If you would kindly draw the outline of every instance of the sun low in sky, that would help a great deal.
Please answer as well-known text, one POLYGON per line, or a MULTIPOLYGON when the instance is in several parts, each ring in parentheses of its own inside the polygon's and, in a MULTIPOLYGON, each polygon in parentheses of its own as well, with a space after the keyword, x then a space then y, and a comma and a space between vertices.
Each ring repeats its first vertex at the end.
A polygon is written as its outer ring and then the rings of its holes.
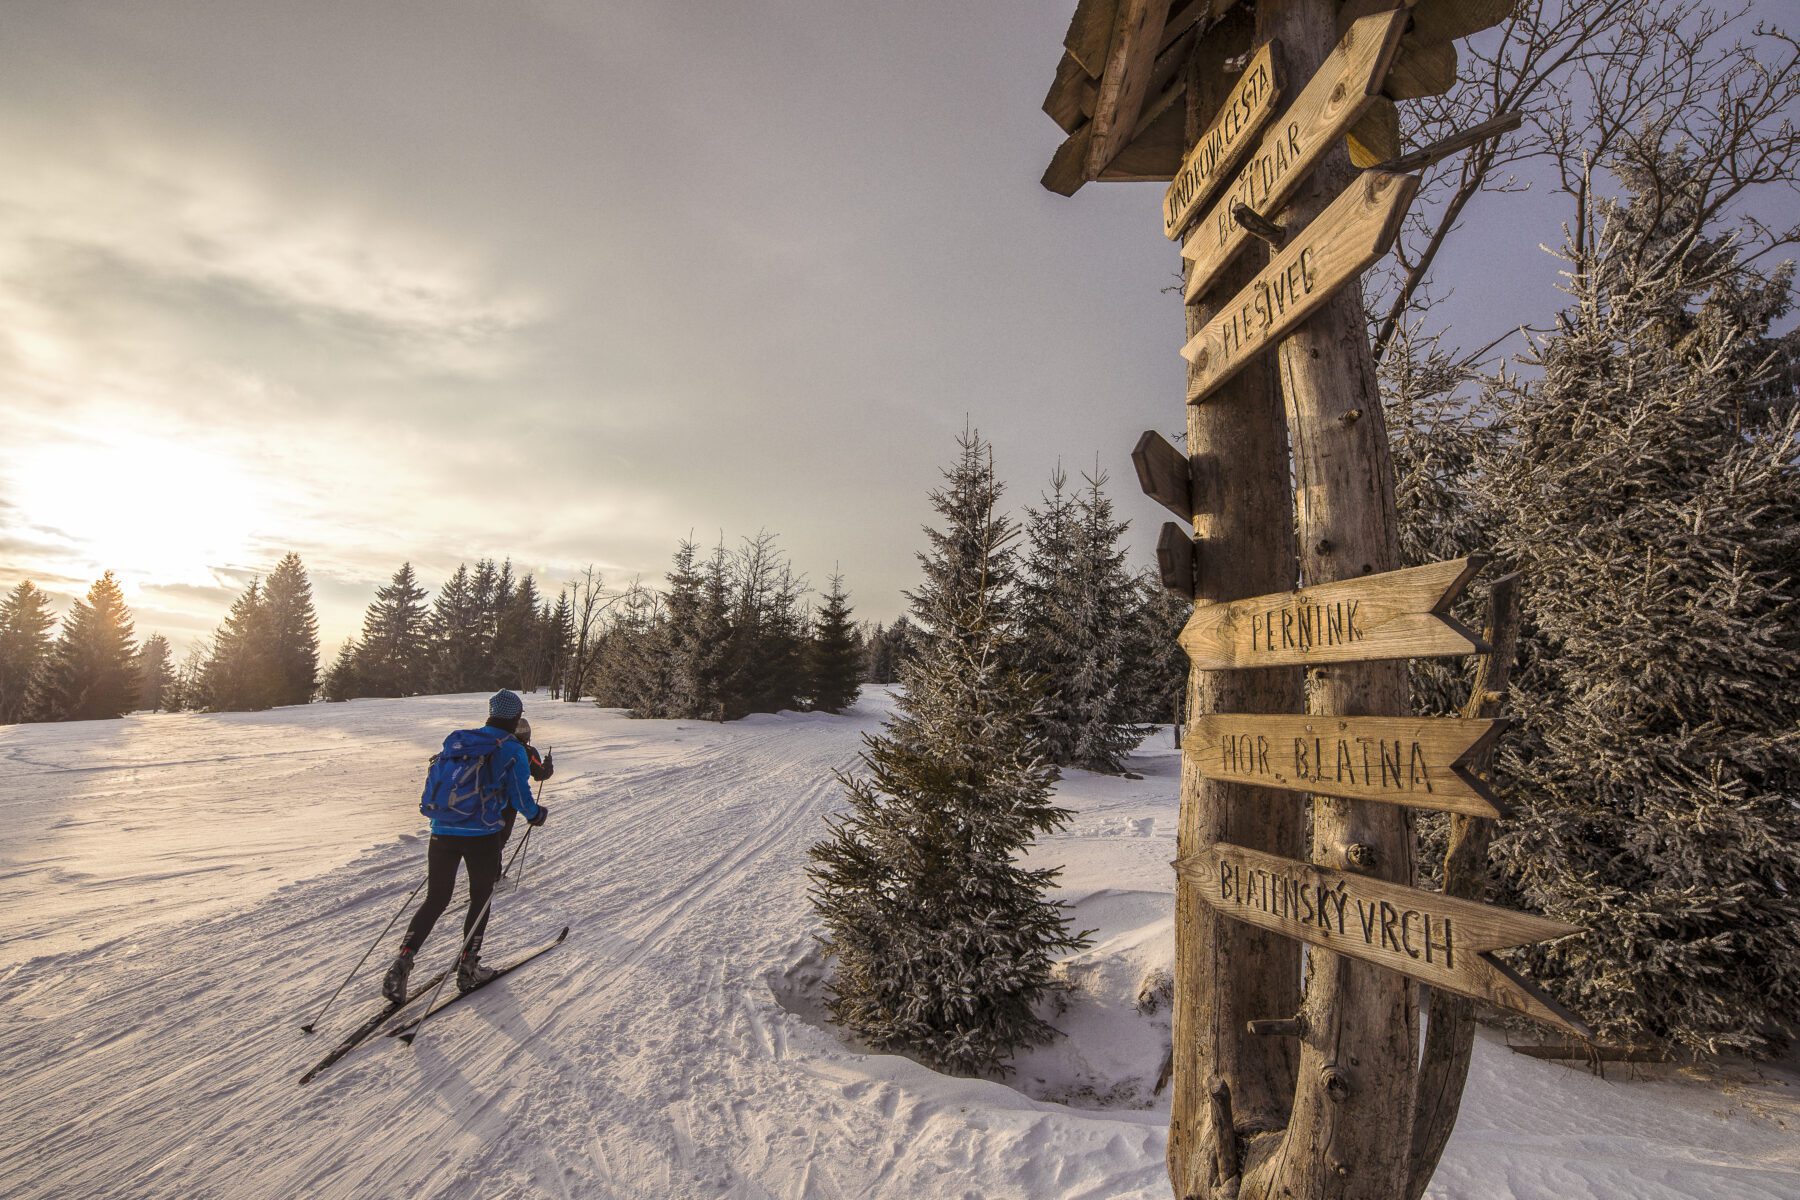
POLYGON ((1037 183, 1062 134, 1038 107, 1063 29, 1035 0, 871 6, 812 0, 780 5, 671 5, 659 0, 410 5, 12 0, 0 50, 0 590, 31 577, 65 606, 104 568, 120 573, 145 631, 182 643, 217 626, 236 592, 292 549, 312 572, 327 647, 352 631, 373 591, 406 559, 434 589, 459 561, 509 557, 553 588, 593 562, 614 582, 660 581, 679 538, 713 542, 770 529, 815 584, 840 567, 860 617, 889 620, 903 608, 933 487, 967 421, 991 438, 1014 511, 1036 500, 1057 462, 1107 469, 1142 563, 1163 515, 1133 487, 1128 455, 1142 430, 1180 427, 1182 312, 1166 291, 1180 263, 1160 229, 1161 185, 1109 185, 1063 200, 1037 183))

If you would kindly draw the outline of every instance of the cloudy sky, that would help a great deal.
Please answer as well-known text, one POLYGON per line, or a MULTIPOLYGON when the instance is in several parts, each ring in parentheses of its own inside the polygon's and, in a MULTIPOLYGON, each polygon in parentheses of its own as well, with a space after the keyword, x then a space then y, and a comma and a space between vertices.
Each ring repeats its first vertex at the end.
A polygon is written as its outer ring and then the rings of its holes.
MULTIPOLYGON (((458 561, 505 555, 553 586, 592 561, 614 582, 660 578, 676 541, 772 531, 816 584, 841 568, 861 616, 887 620, 901 611, 937 474, 967 418, 992 439, 1014 503, 1034 500, 1054 464, 1107 471, 1144 563, 1162 515, 1138 493, 1127 455, 1142 429, 1182 427, 1178 255, 1160 233, 1160 185, 1096 185, 1064 200, 1037 185, 1061 132, 1039 110, 1068 18, 1069 0, 955 2, 512 0, 507 3, 7 0, 0 32, 0 588, 29 576, 64 602, 107 567, 123 578, 144 633, 160 629, 179 645, 216 625, 233 594, 290 548, 311 568, 329 652, 355 626, 374 587, 409 559, 433 588, 458 561)), ((1510 286, 1548 290, 1556 264, 1533 250, 1510 286)))

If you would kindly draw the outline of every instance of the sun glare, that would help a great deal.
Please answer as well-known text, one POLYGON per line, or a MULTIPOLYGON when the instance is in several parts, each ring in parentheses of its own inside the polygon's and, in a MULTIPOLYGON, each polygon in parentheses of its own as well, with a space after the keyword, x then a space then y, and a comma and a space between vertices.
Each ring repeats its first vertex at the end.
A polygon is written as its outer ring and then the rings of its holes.
POLYGON ((70 568, 83 560, 91 573, 112 569, 130 591, 140 586, 178 583, 211 584, 213 567, 247 565, 256 534, 266 530, 269 513, 267 490, 239 461, 162 437, 125 436, 111 439, 42 447, 7 465, 6 498, 18 508, 20 522, 66 542, 70 568))

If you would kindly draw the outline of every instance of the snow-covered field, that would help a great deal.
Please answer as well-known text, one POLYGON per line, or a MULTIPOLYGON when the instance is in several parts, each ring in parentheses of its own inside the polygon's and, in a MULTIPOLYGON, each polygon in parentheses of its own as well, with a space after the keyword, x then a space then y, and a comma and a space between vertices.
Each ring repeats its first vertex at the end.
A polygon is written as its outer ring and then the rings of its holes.
MULTIPOLYGON (((1065 865, 1064 896, 1096 943, 1068 966, 1076 989, 1057 1022, 1069 1038, 1022 1058, 1010 1083, 944 1078, 901 1057, 863 1053, 820 1026, 804 853, 838 799, 830 768, 848 765, 892 702, 873 688, 851 716, 765 716, 730 725, 629 721, 612 712, 527 699, 539 745, 556 748, 550 823, 533 838, 525 887, 497 898, 489 961, 573 924, 565 946, 445 1014, 410 1049, 377 1037, 304 1089, 295 1078, 369 1011, 392 933, 318 1035, 298 1032, 422 875, 424 846, 415 804, 425 759, 450 727, 480 723, 481 697, 438 697, 211 716, 187 714, 0 730, 0 1197, 608 1198, 1164 1198, 1164 1103, 1151 1093, 1166 1041, 1166 1007, 1154 984, 1169 965, 1176 756, 1164 732, 1134 761, 1141 782, 1072 774, 1060 790, 1077 821, 1037 854, 1065 865)), ((1800 1197, 1800 1089, 1781 1071, 1706 1079, 1608 1077, 1517 1057, 1485 1038, 1433 1196, 1539 1200, 1800 1197)), ((421 955, 427 964, 454 954, 457 903, 421 955)))

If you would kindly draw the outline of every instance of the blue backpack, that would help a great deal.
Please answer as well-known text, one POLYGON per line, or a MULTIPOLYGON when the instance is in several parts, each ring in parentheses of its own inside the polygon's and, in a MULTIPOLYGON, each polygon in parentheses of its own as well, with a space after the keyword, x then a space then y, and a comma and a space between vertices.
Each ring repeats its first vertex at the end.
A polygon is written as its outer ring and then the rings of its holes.
POLYGON ((484 825, 499 826, 506 800, 490 768, 491 757, 511 735, 489 728, 456 731, 446 738, 440 752, 431 758, 419 810, 427 818, 452 824, 467 824, 473 819, 484 825))

